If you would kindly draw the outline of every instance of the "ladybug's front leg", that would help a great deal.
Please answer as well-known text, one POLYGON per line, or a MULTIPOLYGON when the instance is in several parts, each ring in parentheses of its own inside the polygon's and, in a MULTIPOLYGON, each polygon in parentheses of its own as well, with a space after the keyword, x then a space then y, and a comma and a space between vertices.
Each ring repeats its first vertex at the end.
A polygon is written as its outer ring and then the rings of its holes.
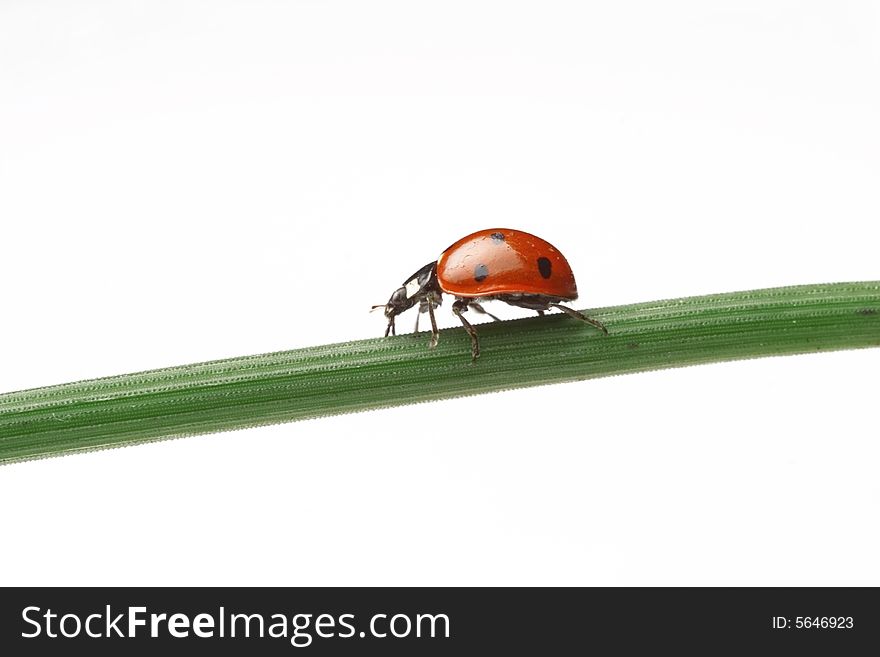
POLYGON ((430 302, 428 304, 428 312, 431 323, 431 333, 432 331, 431 340, 428 346, 432 349, 436 347, 438 343, 439 339, 439 332, 436 321, 434 311, 434 304, 430 302))
POLYGON ((385 337, 388 337, 389 333, 392 335, 396 335, 395 324, 395 317, 391 316, 387 325, 385 333, 385 337))
POLYGON ((458 298, 453 304, 452 308, 453 312, 461 321, 465 329, 471 337, 472 347, 472 361, 476 361, 480 354, 479 343, 476 330, 464 317, 463 313, 467 311, 469 303, 467 299, 458 298))
POLYGON ((434 311, 435 306, 440 305, 442 300, 438 297, 429 294, 426 298, 421 300, 416 317, 415 332, 418 333, 419 319, 420 315, 424 312, 428 312, 431 323, 431 338, 429 346, 432 349, 437 346, 439 339, 439 332, 436 321, 434 311))

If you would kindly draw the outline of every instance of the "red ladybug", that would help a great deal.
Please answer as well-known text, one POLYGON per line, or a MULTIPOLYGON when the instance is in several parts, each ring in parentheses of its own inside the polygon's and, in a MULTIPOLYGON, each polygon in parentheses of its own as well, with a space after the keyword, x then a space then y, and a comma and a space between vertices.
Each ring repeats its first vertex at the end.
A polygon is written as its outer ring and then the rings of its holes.
POLYGON ((459 240, 444 251, 437 260, 420 269, 392 294, 388 302, 382 306, 389 321, 384 335, 395 334, 395 317, 418 304, 420 313, 428 312, 432 327, 431 347, 436 346, 439 336, 433 309, 442 304, 442 293, 455 295, 452 311, 460 319, 472 342, 472 359, 476 359, 480 352, 476 329, 462 316, 469 309, 497 318, 484 310, 479 301, 499 300, 515 306, 536 310, 540 316, 550 308, 556 308, 607 333, 607 329, 601 323, 559 303, 576 299, 578 294, 574 276, 566 259, 556 248, 542 239, 523 231, 501 228, 480 230, 459 240))

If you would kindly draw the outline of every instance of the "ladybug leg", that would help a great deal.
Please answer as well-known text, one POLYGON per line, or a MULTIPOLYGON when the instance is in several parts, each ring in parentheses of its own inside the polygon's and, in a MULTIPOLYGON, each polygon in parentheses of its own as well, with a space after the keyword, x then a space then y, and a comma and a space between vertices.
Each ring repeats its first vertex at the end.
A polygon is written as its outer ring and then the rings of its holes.
POLYGON ((431 340, 429 344, 429 348, 435 348, 439 340, 439 333, 434 312, 434 308, 437 304, 432 300, 423 300, 420 304, 418 313, 416 315, 415 332, 418 333, 419 320, 421 313, 428 312, 431 323, 431 340))
POLYGON ((394 316, 389 318, 389 322, 385 332, 385 337, 388 337, 389 333, 392 335, 396 335, 395 324, 395 320, 394 316))
POLYGON ((464 317, 463 313, 467 311, 469 302, 465 299, 457 299, 453 304, 452 308, 453 312, 460 320, 471 338, 472 348, 472 361, 476 361, 480 354, 479 343, 476 330, 464 317))
POLYGON ((436 322, 434 311, 434 303, 428 303, 428 312, 431 323, 431 340, 428 346, 433 349, 437 346, 439 339, 439 331, 436 322))
POLYGON ((588 317, 575 310, 559 304, 551 303, 547 305, 561 310, 570 316, 583 321, 595 327, 600 330, 606 335, 608 335, 608 330, 603 324, 598 321, 588 317))
POLYGON ((538 315, 543 317, 545 313, 543 310, 537 310, 538 315))
POLYGON ((478 313, 487 315, 495 321, 501 321, 499 318, 485 310, 482 305, 476 302, 472 302, 468 304, 468 307, 478 313))

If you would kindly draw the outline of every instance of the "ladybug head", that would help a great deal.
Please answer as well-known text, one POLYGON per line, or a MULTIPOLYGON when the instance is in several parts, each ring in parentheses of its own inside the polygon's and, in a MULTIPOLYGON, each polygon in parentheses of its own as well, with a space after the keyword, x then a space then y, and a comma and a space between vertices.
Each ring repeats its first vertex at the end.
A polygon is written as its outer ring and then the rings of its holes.
MULTIPOLYGON (((440 291, 436 275, 436 262, 432 262, 419 270, 414 274, 400 287, 394 291, 386 304, 373 307, 377 308, 384 308, 384 314, 389 320, 388 331, 394 332, 394 318, 417 304, 421 305, 434 292, 439 301, 440 291)), ((439 305, 436 300, 433 305, 439 305)))

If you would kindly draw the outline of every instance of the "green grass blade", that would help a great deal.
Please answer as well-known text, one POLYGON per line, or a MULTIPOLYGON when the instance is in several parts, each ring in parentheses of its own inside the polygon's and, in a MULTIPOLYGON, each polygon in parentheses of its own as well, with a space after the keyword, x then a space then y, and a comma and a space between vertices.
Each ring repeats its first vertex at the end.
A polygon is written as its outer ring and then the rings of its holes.
POLYGON ((427 333, 331 345, 189 365, 47 387, 0 395, 0 463, 195 434, 219 431, 491 391, 744 358, 880 346, 880 281, 775 288, 618 306, 588 311, 589 315, 605 323, 611 333, 607 337, 564 314, 480 325, 482 357, 472 365, 469 338, 462 329, 444 329, 437 349, 427 350, 427 333))

